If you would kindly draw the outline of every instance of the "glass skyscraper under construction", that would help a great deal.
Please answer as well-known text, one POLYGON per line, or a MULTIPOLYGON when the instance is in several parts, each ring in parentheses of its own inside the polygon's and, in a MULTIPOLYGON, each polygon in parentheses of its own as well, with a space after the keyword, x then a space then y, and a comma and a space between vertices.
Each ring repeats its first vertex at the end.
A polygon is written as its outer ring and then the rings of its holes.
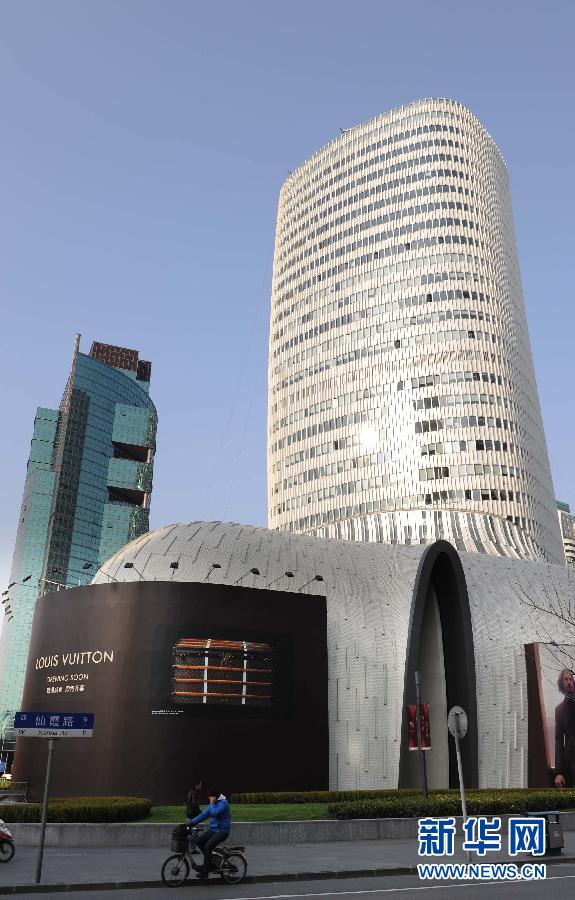
POLYGON ((71 370, 59 409, 37 408, 8 591, 2 597, 5 619, 0 642, 0 724, 9 722, 20 702, 26 668, 29 638, 37 596, 89 582, 99 565, 129 541, 148 530, 157 416, 149 391, 151 363, 140 359, 137 351, 95 342, 88 355, 79 351, 80 335, 76 337, 71 370))

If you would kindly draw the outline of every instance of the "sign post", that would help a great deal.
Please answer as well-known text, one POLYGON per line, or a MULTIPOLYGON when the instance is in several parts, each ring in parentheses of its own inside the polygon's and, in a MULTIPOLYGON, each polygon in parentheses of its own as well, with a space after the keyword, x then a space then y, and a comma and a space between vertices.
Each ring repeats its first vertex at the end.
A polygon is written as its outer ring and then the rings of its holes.
POLYGON ((41 876, 43 860, 43 855, 45 840, 45 835, 47 819, 47 814, 49 787, 53 755, 56 738, 50 738, 48 741, 48 757, 46 771, 42 812, 41 827, 39 850, 36 867, 35 883, 39 884, 41 880, 41 876))
MULTIPOLYGON (((458 772, 462 810, 463 819, 467 821, 467 814, 465 793, 459 740, 464 738, 467 732, 468 720, 465 711, 460 706, 453 706, 449 712, 448 717, 448 729, 454 738, 455 742, 458 772)), ((470 853, 468 853, 468 859, 470 859, 470 853)))
POLYGON ((48 754, 42 812, 40 842, 36 870, 35 883, 39 884, 41 880, 47 816, 49 789, 53 757, 56 739, 72 737, 93 737, 94 713, 56 713, 34 712, 17 712, 14 721, 14 732, 17 737, 41 737, 48 738, 48 754))

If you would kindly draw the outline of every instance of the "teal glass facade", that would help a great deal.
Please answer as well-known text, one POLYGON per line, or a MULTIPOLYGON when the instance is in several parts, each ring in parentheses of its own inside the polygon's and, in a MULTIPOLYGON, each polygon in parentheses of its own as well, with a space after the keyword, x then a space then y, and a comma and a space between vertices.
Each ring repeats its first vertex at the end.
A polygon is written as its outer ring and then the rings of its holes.
POLYGON ((126 543, 148 531, 157 420, 156 409, 149 395, 151 364, 139 359, 137 351, 94 342, 89 355, 80 352, 77 338, 70 375, 59 409, 37 409, 10 578, 11 587, 3 600, 5 618, 0 644, 0 717, 19 708, 24 679, 32 620, 37 598, 46 593, 89 582, 99 565, 126 543))

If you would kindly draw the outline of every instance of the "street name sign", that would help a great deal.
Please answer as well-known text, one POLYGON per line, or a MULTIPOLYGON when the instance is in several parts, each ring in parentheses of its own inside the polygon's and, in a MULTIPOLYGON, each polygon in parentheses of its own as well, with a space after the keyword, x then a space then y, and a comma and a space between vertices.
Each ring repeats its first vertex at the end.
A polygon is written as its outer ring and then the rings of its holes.
POLYGON ((16 737, 34 737, 57 738, 84 737, 92 737, 93 733, 94 719, 94 713, 61 713, 39 712, 17 712, 14 721, 14 730, 16 737))

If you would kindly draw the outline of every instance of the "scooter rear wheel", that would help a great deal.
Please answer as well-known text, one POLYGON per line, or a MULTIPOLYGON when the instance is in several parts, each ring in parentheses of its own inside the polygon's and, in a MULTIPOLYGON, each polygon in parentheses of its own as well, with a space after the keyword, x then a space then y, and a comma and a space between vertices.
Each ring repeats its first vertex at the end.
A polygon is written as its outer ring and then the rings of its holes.
POLYGON ((226 884, 238 884, 244 879, 247 869, 247 862, 244 856, 239 853, 230 853, 225 856, 220 868, 220 874, 226 884))

